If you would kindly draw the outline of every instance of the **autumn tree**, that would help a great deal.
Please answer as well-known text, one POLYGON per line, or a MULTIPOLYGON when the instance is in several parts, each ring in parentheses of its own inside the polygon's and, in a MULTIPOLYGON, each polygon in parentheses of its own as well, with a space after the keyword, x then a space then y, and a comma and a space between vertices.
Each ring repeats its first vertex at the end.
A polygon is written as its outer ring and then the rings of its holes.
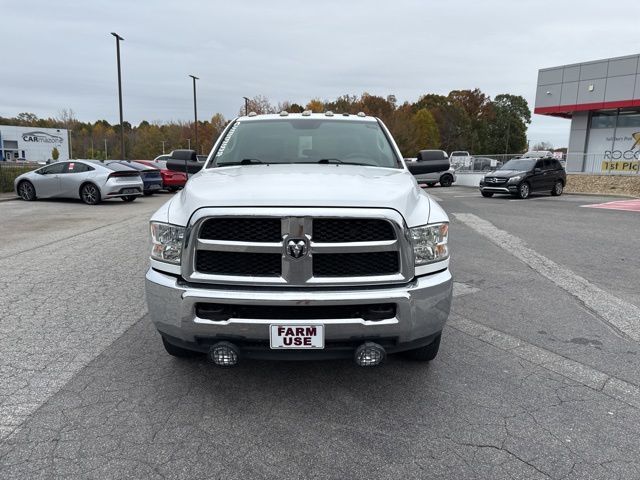
POLYGON ((56 161, 58 160, 59 156, 59 152, 56 146, 52 150, 51 155, 53 160, 56 161))

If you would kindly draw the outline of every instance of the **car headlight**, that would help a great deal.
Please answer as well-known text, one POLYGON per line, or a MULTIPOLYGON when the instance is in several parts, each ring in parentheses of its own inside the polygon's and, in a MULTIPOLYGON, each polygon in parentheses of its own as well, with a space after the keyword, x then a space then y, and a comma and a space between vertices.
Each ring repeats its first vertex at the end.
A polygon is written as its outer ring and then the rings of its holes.
POLYGON ((184 234, 184 227, 158 222, 150 222, 152 248, 151 257, 157 260, 179 265, 181 257, 184 234))
POLYGON ((425 265, 431 263, 443 260, 449 257, 448 246, 448 229, 449 223, 442 223, 410 228, 413 245, 415 262, 415 266, 425 265))
POLYGON ((519 176, 510 177, 508 181, 508 183, 516 183, 522 179, 522 176, 521 176, 517 175, 519 176))

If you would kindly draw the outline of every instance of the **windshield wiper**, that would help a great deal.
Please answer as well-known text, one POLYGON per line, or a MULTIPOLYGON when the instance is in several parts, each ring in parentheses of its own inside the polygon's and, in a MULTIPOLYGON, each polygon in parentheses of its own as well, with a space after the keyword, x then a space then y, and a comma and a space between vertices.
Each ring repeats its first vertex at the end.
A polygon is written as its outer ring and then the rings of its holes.
POLYGON ((322 158, 324 159, 320 159, 317 163, 322 164, 340 164, 355 165, 372 166, 376 166, 368 163, 351 162, 347 162, 337 158, 322 158))
POLYGON ((249 165, 258 164, 262 164, 266 163, 259 159, 255 158, 246 158, 239 162, 230 162, 218 163, 217 166, 221 166, 240 165, 249 165))

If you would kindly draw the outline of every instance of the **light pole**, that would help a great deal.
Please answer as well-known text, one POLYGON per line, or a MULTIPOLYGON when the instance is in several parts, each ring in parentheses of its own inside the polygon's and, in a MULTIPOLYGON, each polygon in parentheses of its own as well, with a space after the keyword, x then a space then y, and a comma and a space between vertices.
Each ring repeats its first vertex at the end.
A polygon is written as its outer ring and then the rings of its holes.
POLYGON ((122 159, 126 159, 125 147, 123 119, 122 98, 121 74, 120 51, 120 41, 125 39, 114 32, 110 32, 116 39, 117 60, 118 78, 119 104, 119 113, 121 132, 120 131, 121 143, 121 153, 122 159))
POLYGON ((71 130, 68 130, 69 142, 69 160, 73 159, 72 150, 72 136, 73 130, 69 129, 71 130))
POLYGON ((249 98, 245 96, 246 97, 243 97, 245 101, 245 116, 249 115, 248 114, 248 108, 249 98))
POLYGON ((190 137, 188 140, 187 138, 188 144, 188 148, 190 151, 191 147, 191 142, 190 137))
POLYGON ((195 130, 195 140, 196 152, 197 154, 198 146, 198 128, 197 111, 196 88, 196 82, 199 78, 193 75, 189 75, 193 80, 193 96, 194 108, 195 130))
POLYGON ((162 144, 162 153, 164 156, 165 152, 165 142, 163 139, 162 144))
POLYGON ((104 141, 105 153, 105 160, 109 159, 108 158, 107 145, 107 140, 105 137, 104 141))

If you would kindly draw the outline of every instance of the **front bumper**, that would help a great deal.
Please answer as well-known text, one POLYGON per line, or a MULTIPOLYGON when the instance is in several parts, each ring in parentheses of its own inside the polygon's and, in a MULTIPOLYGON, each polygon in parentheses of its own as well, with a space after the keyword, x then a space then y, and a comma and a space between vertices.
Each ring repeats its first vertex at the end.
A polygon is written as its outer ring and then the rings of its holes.
POLYGON ((244 356, 255 358, 339 358, 351 356, 355 347, 365 341, 376 341, 384 346, 388 354, 419 347, 430 343, 442 330, 449 314, 452 296, 452 276, 448 270, 417 278, 408 284, 393 286, 358 288, 304 289, 261 288, 189 285, 175 277, 149 268, 146 277, 146 292, 149 314, 158 331, 169 341, 184 348, 206 352, 212 344, 222 340, 230 341, 239 346, 244 356), (321 306, 396 303, 395 317, 382 320, 366 320, 358 318, 311 320, 302 318, 297 320, 234 318, 218 322, 196 316, 196 305, 202 303, 283 306, 321 306), (321 324, 325 326, 325 350, 269 350, 269 324, 306 325, 321 324))
POLYGON ((518 184, 512 184, 504 183, 500 185, 495 185, 480 183, 479 188, 480 191, 483 192, 499 193, 510 194, 517 193, 518 189, 518 184))

